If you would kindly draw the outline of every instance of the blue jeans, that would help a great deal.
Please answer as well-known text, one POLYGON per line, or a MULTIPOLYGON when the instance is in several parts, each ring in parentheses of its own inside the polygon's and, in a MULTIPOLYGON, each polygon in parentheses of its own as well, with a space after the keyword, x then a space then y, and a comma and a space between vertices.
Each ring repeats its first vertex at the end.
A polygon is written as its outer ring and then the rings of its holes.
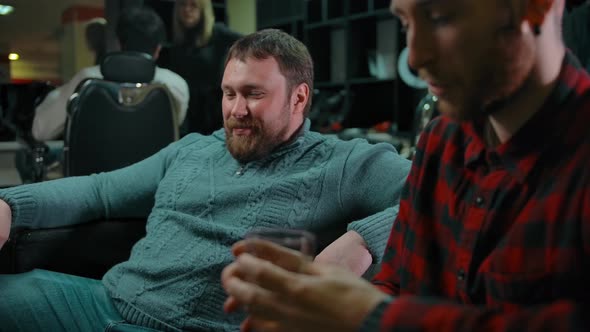
POLYGON ((110 331, 114 332, 137 331, 157 331, 152 329, 130 324, 125 321, 114 306, 101 281, 43 270, 35 270, 24 274, 8 275, 0 275, 0 331, 110 331))

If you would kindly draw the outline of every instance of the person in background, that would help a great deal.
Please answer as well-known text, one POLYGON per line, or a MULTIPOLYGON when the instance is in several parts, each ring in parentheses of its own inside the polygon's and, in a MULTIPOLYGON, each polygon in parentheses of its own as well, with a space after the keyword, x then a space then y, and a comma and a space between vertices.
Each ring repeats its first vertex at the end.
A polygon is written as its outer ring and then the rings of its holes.
POLYGON ((313 62, 305 45, 282 31, 271 29, 260 31, 240 39, 230 49, 221 85, 224 128, 208 136, 192 133, 141 162, 119 170, 83 177, 67 178, 0 190, 0 247, 7 240, 11 227, 46 228, 77 224, 102 218, 147 217, 146 234, 133 248, 129 259, 111 268, 101 281, 41 270, 19 275, 0 275, 0 329, 8 331, 26 330, 67 331, 104 331, 104 327, 121 331, 120 325, 133 325, 134 329, 143 331, 147 328, 168 331, 236 331, 244 316, 228 315, 223 312, 224 292, 219 281, 221 270, 232 261, 230 246, 253 228, 303 229, 313 232, 343 230, 334 238, 322 239, 330 244, 316 256, 316 260, 340 265, 358 275, 363 274, 371 264, 380 262, 389 230, 396 215, 400 192, 411 163, 397 154, 393 146, 385 143, 372 145, 363 140, 343 141, 311 131, 308 115, 313 88, 313 62))
MULTIPOLYGON (((152 9, 141 7, 143 8, 131 8, 122 12, 117 22, 116 33, 122 51, 133 51, 147 53, 157 60, 165 35, 165 27, 160 17, 152 9)), ((67 83, 49 93, 42 103, 37 106, 32 128, 33 137, 40 141, 59 139, 63 134, 66 120, 66 109, 68 100, 75 90, 79 83, 88 78, 102 78, 100 67, 96 65, 82 69, 67 83)), ((189 93, 186 81, 172 71, 157 67, 153 82, 165 84, 170 91, 175 103, 179 124, 184 119, 189 100, 189 93)))
POLYGON ((86 23, 85 28, 85 34, 87 46, 90 51, 94 54, 94 64, 99 65, 107 51, 106 38, 106 20, 103 18, 95 18, 86 23))
POLYGON ((441 116, 430 122, 421 137, 400 205, 400 211, 389 238, 381 268, 372 285, 338 268, 306 260, 293 252, 261 240, 240 242, 233 247, 237 261, 223 270, 222 283, 230 296, 225 304, 227 312, 242 307, 250 314, 242 326, 244 331, 437 331, 590 331, 590 168, 590 78, 573 55, 566 50, 560 33, 565 0, 449 1, 393 0, 391 8, 406 30, 410 64, 429 85, 430 92, 436 96, 441 116))
POLYGON ((224 68, 224 60, 228 49, 241 36, 237 33, 232 31, 222 24, 216 23, 211 0, 176 0, 173 12, 173 44, 168 48, 164 49, 159 64, 179 74, 188 82, 190 93, 190 101, 186 119, 181 129, 183 135, 189 132, 197 132, 203 134, 209 134, 222 127, 223 122, 220 111, 221 105, 221 92, 219 88, 224 68))

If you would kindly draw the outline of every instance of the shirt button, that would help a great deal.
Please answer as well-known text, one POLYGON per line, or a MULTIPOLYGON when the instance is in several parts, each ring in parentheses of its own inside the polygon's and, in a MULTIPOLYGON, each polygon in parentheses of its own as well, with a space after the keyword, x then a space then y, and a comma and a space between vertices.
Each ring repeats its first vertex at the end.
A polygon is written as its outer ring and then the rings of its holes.
POLYGON ((459 281, 463 281, 465 278, 465 273, 463 269, 460 269, 457 274, 457 278, 459 281))
POLYGON ((477 196, 475 202, 478 207, 482 207, 484 204, 484 200, 482 196, 477 196))

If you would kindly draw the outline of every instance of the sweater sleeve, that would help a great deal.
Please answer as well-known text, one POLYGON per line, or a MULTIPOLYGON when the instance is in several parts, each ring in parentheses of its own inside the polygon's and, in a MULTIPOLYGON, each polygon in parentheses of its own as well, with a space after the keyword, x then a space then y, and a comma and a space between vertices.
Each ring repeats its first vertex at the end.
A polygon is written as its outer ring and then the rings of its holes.
POLYGON ((110 172, 95 174, 88 176, 66 178, 50 181, 18 186, 6 189, 0 190, 0 198, 7 202, 11 208, 13 219, 12 228, 48 228, 72 225, 102 218, 144 217, 148 215, 154 203, 154 195, 159 183, 180 147, 185 144, 186 139, 170 145, 151 157, 128 167, 110 172))
POLYGON ((353 230, 359 233, 364 239, 375 263, 379 263, 382 259, 383 253, 393 222, 397 216, 401 191, 410 168, 410 161, 400 156, 390 144, 381 144, 371 145, 359 140, 350 151, 345 161, 341 182, 340 201, 343 210, 350 210, 358 219, 348 224, 348 230, 353 230))

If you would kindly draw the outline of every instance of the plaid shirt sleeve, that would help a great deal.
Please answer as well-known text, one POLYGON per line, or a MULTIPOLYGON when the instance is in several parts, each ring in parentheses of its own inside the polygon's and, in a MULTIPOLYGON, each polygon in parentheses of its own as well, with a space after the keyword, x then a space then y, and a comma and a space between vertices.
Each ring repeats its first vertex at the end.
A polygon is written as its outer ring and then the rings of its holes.
POLYGON ((510 332, 573 331, 590 331, 590 321, 588 315, 588 305, 566 301, 561 301, 532 308, 506 312, 489 308, 458 304, 438 298, 434 298, 411 296, 401 296, 394 301, 384 310, 380 324, 379 331, 394 331, 399 332, 422 331, 453 331, 510 332))
POLYGON ((590 187, 590 137, 587 126, 590 121, 590 77, 568 56, 565 61, 557 87, 545 106, 508 144, 490 152, 466 126, 444 118, 435 119, 428 126, 418 145, 414 162, 402 195, 399 214, 391 231, 380 272, 373 281, 375 286, 394 297, 379 305, 364 322, 362 331, 492 331, 496 332, 521 331, 590 331, 590 187))

